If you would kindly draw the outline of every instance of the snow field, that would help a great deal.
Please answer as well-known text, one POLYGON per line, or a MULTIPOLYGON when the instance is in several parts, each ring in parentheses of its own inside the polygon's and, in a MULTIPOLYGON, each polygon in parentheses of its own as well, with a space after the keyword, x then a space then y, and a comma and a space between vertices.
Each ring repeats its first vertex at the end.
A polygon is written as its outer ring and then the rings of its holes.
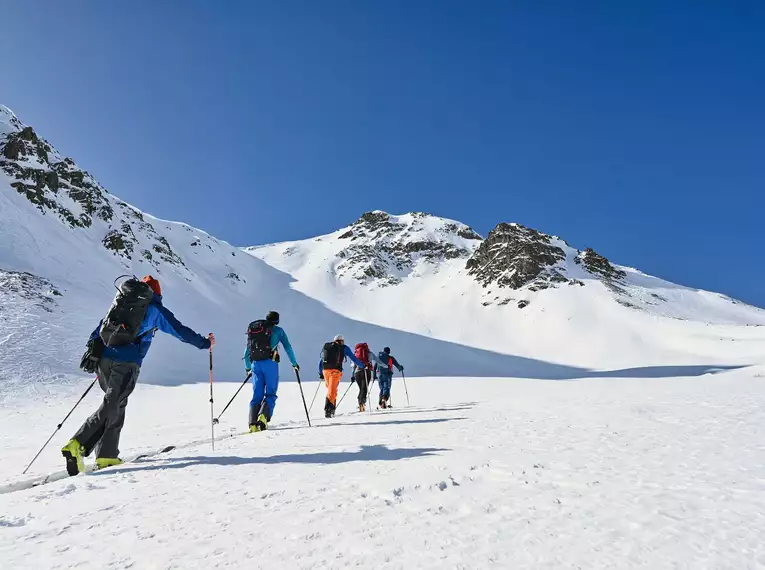
MULTIPOLYGON (((283 383, 272 432, 219 440, 213 453, 207 441, 146 461, 0 496, 0 557, 10 568, 272 568, 276 565, 289 568, 762 568, 765 563, 765 463, 763 367, 663 380, 619 378, 563 381, 457 378, 407 379, 413 408, 401 408, 406 399, 399 378, 393 381, 393 411, 344 415, 306 427, 296 383, 283 383)), ((139 386, 129 407, 122 451, 204 439, 209 432, 204 384, 173 387, 139 386)), ((31 428, 18 435, 29 451, 48 436, 36 424, 56 427, 61 404, 40 409, 29 404, 2 416, 2 434, 19 421, 31 428)), ((218 434, 245 429, 248 394, 243 393, 222 419, 218 434)), ((59 462, 58 449, 80 421, 72 419, 35 468, 38 473, 59 462)), ((219 411, 237 385, 216 388, 219 411)), ((1 466, 9 477, 9 462, 23 469, 20 450, 1 466)), ((89 397, 80 418, 97 405, 98 397, 89 397)), ((340 412, 353 410, 353 388, 340 412)), ((309 402, 317 383, 303 382, 309 402)))

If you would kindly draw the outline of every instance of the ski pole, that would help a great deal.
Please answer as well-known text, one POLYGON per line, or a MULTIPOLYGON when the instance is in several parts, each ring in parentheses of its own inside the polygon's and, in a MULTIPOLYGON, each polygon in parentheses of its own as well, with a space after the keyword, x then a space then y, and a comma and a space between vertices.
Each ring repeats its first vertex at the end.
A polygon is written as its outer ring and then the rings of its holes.
POLYGON ((210 381, 210 399, 211 425, 211 441, 212 449, 214 452, 214 428, 215 424, 214 411, 213 384, 213 361, 212 344, 209 349, 209 359, 210 381))
POLYGON ((34 457, 22 474, 26 474, 32 465, 37 459, 66 421, 86 396, 92 388, 97 380, 97 376, 93 381, 88 387, 77 402, 62 421, 58 424, 56 429, 53 433, 34 457))
POLYGON ((301 398, 303 402, 309 427, 311 427, 311 425, 308 408, 307 408, 305 399, 300 378, 299 371, 297 368, 294 368, 301 395, 301 398))
POLYGON ((213 419, 213 424, 219 424, 219 419, 228 408, 241 390, 251 377, 253 373, 248 372, 243 382, 229 402, 226 405, 218 417, 213 419))
POLYGON ((312 410, 313 405, 318 394, 318 392, 321 387, 322 381, 320 380, 317 386, 314 396, 312 400, 311 407, 310 405, 309 411, 312 410))
POLYGON ((352 386, 354 382, 353 377, 348 387, 337 405, 336 409, 339 408, 342 402, 352 386))
POLYGON ((407 406, 410 406, 410 404, 408 392, 404 371, 402 370, 401 372, 406 395, 407 399, 407 406))
POLYGON ((371 412, 371 395, 370 376, 370 372, 368 368, 365 370, 366 376, 367 396, 368 408, 370 414, 371 412))

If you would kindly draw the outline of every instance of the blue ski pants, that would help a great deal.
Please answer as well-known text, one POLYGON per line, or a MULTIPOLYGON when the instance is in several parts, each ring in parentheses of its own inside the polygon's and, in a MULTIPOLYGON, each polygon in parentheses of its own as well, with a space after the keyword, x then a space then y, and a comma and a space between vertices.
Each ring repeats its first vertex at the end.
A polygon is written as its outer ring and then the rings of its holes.
POLYGON ((270 359, 268 360, 256 361, 252 362, 252 373, 253 395, 252 399, 250 403, 251 412, 261 413, 265 413, 266 417, 270 421, 274 411, 277 398, 279 379, 278 363, 270 359))
POLYGON ((386 399, 386 400, 390 398, 390 394, 392 382, 392 371, 386 369, 378 371, 378 379, 380 390, 380 399, 386 399))

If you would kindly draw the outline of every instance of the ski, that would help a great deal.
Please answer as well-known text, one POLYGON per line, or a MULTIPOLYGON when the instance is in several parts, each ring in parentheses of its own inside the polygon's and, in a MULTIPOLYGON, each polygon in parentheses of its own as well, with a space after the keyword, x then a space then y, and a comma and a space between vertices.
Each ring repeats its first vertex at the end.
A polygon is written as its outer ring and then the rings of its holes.
POLYGON ((141 454, 135 457, 131 460, 124 463, 135 462, 144 459, 152 457, 169 452, 177 448, 175 445, 169 445, 153 453, 147 453, 141 454))
MULTIPOLYGON (((29 489, 69 478, 71 476, 64 470, 50 473, 46 475, 7 484, 0 487, 0 494, 9 493, 22 490, 29 489)), ((147 459, 176 449, 176 445, 170 445, 161 448, 153 452, 146 452, 133 456, 127 458, 121 465, 125 465, 147 459)), ((85 474, 97 471, 95 464, 86 465, 85 474)), ((110 469, 113 467, 103 468, 110 469)))

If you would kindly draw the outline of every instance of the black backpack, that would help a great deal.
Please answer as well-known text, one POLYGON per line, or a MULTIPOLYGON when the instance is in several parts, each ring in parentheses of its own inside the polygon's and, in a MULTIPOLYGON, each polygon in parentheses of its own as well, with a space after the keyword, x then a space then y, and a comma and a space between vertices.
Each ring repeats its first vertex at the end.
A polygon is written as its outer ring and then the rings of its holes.
POLYGON ((328 342, 323 346, 322 357, 323 369, 328 370, 341 370, 343 361, 345 357, 344 348, 343 344, 332 342, 328 342))
POLYGON ((274 350, 271 346, 271 338, 274 325, 266 320, 257 320, 250 323, 248 327, 248 352, 251 361, 271 360, 274 356, 274 350))
POLYGON ((148 284, 132 277, 121 284, 113 302, 107 314, 102 321, 100 332, 100 337, 106 347, 118 347, 127 345, 136 341, 141 326, 154 293, 148 284))

